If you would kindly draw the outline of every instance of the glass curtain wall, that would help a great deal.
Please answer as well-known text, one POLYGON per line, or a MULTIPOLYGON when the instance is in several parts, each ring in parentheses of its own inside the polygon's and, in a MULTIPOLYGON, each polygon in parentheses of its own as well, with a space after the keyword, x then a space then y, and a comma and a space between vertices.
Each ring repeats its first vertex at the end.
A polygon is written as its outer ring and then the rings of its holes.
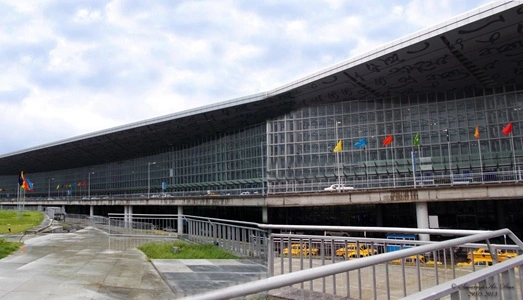
POLYGON ((27 200, 47 198, 60 199, 99 199, 145 197, 192 196, 249 193, 263 193, 263 167, 266 143, 265 123, 252 127, 239 129, 235 132, 218 136, 211 136, 206 140, 196 142, 192 144, 178 145, 171 150, 129 160, 80 168, 41 173, 24 172, 34 186, 34 191, 23 191, 22 195, 18 195, 18 174, 11 176, 0 176, 0 198, 17 200, 20 196, 27 200))
POLYGON ((323 191, 325 187, 339 182, 358 188, 367 188, 457 183, 463 179, 478 181, 499 179, 500 172, 509 172, 511 181, 520 177, 520 160, 523 155, 520 122, 523 116, 523 91, 521 87, 509 86, 502 88, 464 92, 433 93, 398 97, 348 101, 321 106, 307 107, 288 114, 267 124, 268 153, 267 166, 269 193, 279 193, 323 191), (512 120, 513 130, 511 134, 505 136, 501 131, 512 120), (343 141, 343 150, 337 153, 333 152, 338 139, 343 141))

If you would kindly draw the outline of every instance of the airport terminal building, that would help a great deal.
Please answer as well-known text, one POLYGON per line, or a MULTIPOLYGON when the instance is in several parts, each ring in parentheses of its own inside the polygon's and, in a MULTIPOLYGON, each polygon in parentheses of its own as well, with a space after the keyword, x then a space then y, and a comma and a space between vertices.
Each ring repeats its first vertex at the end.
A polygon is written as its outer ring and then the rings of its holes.
MULTIPOLYGON (((394 41, 379 48, 270 91, 84 135, 0 156, 0 204, 17 201, 20 171, 34 184, 34 190, 25 192, 25 202, 86 200, 119 199, 199 199, 244 197, 245 201, 298 194, 326 194, 325 188, 340 183, 356 191, 434 189, 443 186, 461 189, 472 185, 521 184, 523 161, 523 15, 523 3, 519 1, 500 1, 455 17, 443 23, 394 41)), ((269 222, 298 224, 318 222, 328 225, 353 225, 416 226, 415 203, 404 202, 395 204, 329 205, 321 202, 307 207, 269 207, 268 214, 269 222)), ((513 198, 505 200, 474 200, 428 203, 428 215, 438 215, 440 226, 466 228, 497 228, 508 225, 519 236, 523 231, 517 221, 523 216, 523 208, 513 198)), ((184 210, 190 213, 259 221, 261 207, 228 207, 207 205, 200 207, 192 202, 184 210)), ((170 207, 134 207, 134 212, 174 212, 170 207)), ((122 207, 94 206, 98 214, 117 211, 122 207)), ((67 206, 70 211, 85 212, 82 205, 67 206)))

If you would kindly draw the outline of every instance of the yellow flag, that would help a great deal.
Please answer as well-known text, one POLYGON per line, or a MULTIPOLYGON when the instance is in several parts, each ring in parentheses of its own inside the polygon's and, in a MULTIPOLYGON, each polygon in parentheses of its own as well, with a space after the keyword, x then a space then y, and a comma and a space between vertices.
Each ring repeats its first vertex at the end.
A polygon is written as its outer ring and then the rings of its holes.
POLYGON ((480 138, 479 127, 480 126, 476 125, 474 136, 477 140, 478 139, 480 138))
POLYGON ((337 145, 333 150, 333 152, 339 152, 343 150, 342 141, 343 140, 339 140, 337 145))

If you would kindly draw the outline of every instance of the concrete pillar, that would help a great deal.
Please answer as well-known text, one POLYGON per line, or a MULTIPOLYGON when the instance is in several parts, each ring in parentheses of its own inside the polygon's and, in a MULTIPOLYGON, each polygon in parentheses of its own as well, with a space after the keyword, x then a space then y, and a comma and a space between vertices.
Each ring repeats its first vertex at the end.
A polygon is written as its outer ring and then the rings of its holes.
POLYGON ((502 200, 493 200, 496 201, 496 208, 498 223, 498 228, 501 229, 506 227, 505 216, 504 204, 502 200))
POLYGON ((134 206, 130 205, 128 207, 128 221, 131 225, 133 221, 133 207, 134 206))
POLYGON ((64 206, 63 204, 61 209, 63 213, 66 213, 65 206, 65 204, 64 206))
POLYGON ((183 228, 184 228, 183 223, 184 225, 183 218, 183 206, 178 206, 177 209, 178 216, 177 217, 177 231, 179 235, 182 235, 184 233, 183 228))
MULTIPOLYGON (((417 202, 416 205, 417 227, 419 228, 428 229, 429 227, 428 206, 427 202, 417 202)), ((419 234, 419 239, 423 241, 430 241, 430 235, 428 234, 419 234)))
POLYGON ((268 222, 268 207, 264 206, 266 207, 262 207, 262 223, 267 224, 268 222))
POLYGON ((90 217, 93 217, 94 215, 94 205, 90 205, 89 209, 90 207, 90 214, 89 212, 90 217))
POLYGON ((128 213, 128 206, 124 205, 124 211, 123 215, 124 213, 123 219, 124 217, 124 228, 128 229, 129 228, 128 213))
POLYGON ((379 227, 383 227, 383 206, 381 205, 376 205, 376 226, 379 227))

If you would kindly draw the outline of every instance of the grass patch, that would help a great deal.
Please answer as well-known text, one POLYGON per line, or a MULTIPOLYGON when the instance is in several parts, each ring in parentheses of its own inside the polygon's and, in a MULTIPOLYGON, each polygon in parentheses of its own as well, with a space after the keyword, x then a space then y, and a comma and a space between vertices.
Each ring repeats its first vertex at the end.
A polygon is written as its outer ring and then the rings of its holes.
POLYGON ((38 225, 43 221, 44 217, 43 212, 31 211, 24 211, 22 212, 10 210, 0 210, 0 233, 21 233, 38 225), (12 230, 9 232, 9 228, 12 230))
POLYGON ((0 239, 0 259, 4 258, 5 257, 18 250, 23 244, 24 243, 18 242, 8 242, 3 239, 0 239))
POLYGON ((149 259, 237 259, 238 257, 213 244, 192 244, 177 240, 177 241, 167 243, 155 242, 148 243, 138 247, 149 259), (173 253, 173 247, 179 248, 177 253, 173 253))

